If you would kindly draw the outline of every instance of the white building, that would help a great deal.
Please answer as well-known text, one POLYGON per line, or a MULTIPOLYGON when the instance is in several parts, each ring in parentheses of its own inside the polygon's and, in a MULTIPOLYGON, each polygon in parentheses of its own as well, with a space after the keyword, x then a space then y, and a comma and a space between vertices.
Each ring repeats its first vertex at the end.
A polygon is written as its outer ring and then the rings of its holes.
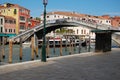
MULTIPOLYGON (((111 21, 109 19, 105 19, 101 17, 88 15, 84 14, 81 14, 73 12, 64 12, 59 11, 55 12, 51 12, 47 13, 46 18, 46 20, 50 20, 57 19, 67 18, 72 19, 70 18, 75 19, 76 19, 88 21, 93 22, 97 24, 100 24, 111 25, 111 21)), ((81 36, 89 35, 89 33, 91 37, 95 37, 95 34, 90 32, 91 30, 90 29, 83 26, 78 26, 80 27, 68 27, 68 29, 72 29, 74 31, 74 35, 83 35, 81 36)), ((42 14, 40 18, 41 18, 42 21, 43 19, 43 15, 42 14)), ((52 32, 51 36, 53 34, 52 32)))

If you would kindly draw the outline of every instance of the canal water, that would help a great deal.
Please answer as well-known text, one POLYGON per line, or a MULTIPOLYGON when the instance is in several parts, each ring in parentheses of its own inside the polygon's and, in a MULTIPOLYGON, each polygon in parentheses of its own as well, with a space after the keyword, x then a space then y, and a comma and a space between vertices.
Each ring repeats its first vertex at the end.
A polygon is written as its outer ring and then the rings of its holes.
MULTIPOLYGON (((27 61, 31 61, 31 48, 29 47, 23 47, 23 57, 22 61, 19 60, 19 54, 20 50, 19 52, 20 46, 21 45, 13 45, 12 63, 24 62, 27 61)), ((53 49, 55 48, 50 48, 49 51, 49 56, 52 57, 59 57, 60 55, 60 48, 57 48, 53 49)), ((8 63, 9 49, 9 45, 6 45, 5 48, 5 59, 3 61, 4 63, 8 63)), ((69 47, 65 48, 67 47, 63 47, 62 50, 62 54, 63 56, 68 55, 69 55, 70 51, 70 48, 69 47)), ((76 46, 72 48, 71 51, 71 55, 74 54, 78 54, 79 52, 79 46, 76 46)), ((84 47, 81 47, 80 52, 81 53, 88 52, 88 48, 84 47)), ((41 58, 41 50, 42 52, 41 48, 39 48, 38 53, 39 57, 37 59, 35 55, 34 59, 36 60, 41 58)), ((91 45, 90 51, 94 51, 94 46, 91 45)))
MULTIPOLYGON (((12 63, 24 62, 27 61, 31 61, 31 48, 29 47, 23 47, 23 57, 22 61, 19 60, 19 54, 20 50, 19 52, 20 46, 21 45, 13 45, 13 52, 12 59, 12 63)), ((72 48, 71 51, 71 55, 74 54, 78 54, 88 52, 89 51, 89 47, 88 45, 86 49, 86 47, 81 47, 79 50, 79 46, 76 46, 72 48), (79 52, 80 49, 80 53, 79 52)), ((49 56, 52 57, 59 57, 60 55, 60 48, 57 48, 53 49, 55 48, 50 48, 49 51, 49 56)), ((8 63, 9 49, 9 45, 5 45, 5 60, 4 58, 2 62, 6 64, 8 63)), ((62 50, 62 55, 64 56, 69 55, 70 51, 70 48, 69 47, 65 48, 67 47, 63 47, 62 50)), ((42 51, 40 47, 38 50, 38 54, 39 56, 37 59, 35 55, 34 59, 37 60, 41 58, 41 51, 42 51)), ((120 46, 116 45, 118 44, 113 41, 112 42, 112 48, 119 48, 120 46)), ((92 43, 94 44, 91 44, 90 51, 94 51, 95 50, 95 46, 94 45, 96 44, 92 43)))

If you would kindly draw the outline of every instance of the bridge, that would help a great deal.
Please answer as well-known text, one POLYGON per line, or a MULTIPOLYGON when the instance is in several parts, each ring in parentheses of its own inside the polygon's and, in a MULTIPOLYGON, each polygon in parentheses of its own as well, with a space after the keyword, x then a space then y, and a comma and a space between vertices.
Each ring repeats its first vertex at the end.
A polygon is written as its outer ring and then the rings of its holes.
MULTIPOLYGON (((93 29, 104 30, 116 30, 114 28, 108 25, 98 24, 95 23, 82 20, 73 19, 69 19, 65 18, 66 19, 58 19, 47 21, 46 22, 46 34, 56 29, 64 27, 72 27, 75 26, 73 27, 81 26, 79 25, 95 30, 93 29)), ((40 25, 35 27, 20 34, 19 34, 16 36, 12 38, 10 38, 14 41, 16 41, 20 39, 20 37, 23 42, 27 40, 29 38, 35 34, 37 34, 35 35, 39 38, 37 39, 41 39, 43 36, 43 28, 44 24, 43 23, 41 24, 40 25)), ((113 36, 113 39, 119 43, 120 44, 119 38, 118 40, 116 37, 117 36, 113 36)), ((120 34, 116 33, 117 34, 113 34, 119 36, 120 36, 120 34)))

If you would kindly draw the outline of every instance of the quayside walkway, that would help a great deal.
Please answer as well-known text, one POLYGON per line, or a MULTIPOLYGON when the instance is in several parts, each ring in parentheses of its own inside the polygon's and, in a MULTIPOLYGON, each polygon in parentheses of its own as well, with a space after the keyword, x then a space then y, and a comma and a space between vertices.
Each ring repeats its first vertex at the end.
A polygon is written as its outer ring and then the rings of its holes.
POLYGON ((39 60, 27 62, 12 64, 11 64, 0 66, 0 80, 120 80, 120 49, 115 49, 117 48, 113 49, 112 50, 111 52, 101 53, 103 52, 96 53, 92 52, 88 53, 78 54, 73 55, 65 56, 54 58, 49 58, 46 63, 39 60))

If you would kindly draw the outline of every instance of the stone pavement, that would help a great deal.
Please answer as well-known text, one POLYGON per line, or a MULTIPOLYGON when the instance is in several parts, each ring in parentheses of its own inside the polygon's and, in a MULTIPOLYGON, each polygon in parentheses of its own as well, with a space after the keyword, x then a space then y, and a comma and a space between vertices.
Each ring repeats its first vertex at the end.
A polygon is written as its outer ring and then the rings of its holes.
POLYGON ((101 52, 97 53, 91 52, 90 53, 78 54, 53 58, 48 59, 46 63, 42 62, 39 60, 26 62, 13 64, 6 65, 0 66, 0 80, 120 80, 120 49, 114 49, 110 52, 103 53, 101 52))

